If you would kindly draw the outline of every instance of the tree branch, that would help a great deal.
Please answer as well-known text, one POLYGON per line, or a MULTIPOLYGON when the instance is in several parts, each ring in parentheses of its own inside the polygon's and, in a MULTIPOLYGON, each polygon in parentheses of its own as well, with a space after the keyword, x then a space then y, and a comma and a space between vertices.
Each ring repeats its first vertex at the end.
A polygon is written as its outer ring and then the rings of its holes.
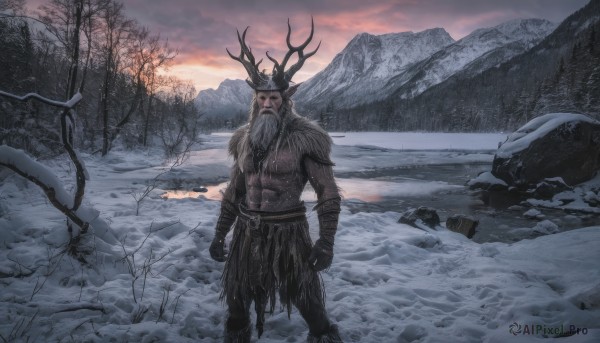
POLYGON ((75 94, 71 99, 66 102, 61 102, 49 99, 42 96, 36 93, 29 93, 23 96, 19 96, 9 93, 0 90, 0 96, 2 96, 10 98, 21 101, 27 101, 32 98, 53 106, 69 109, 72 109, 78 103, 82 100, 82 96, 79 92, 75 94))
POLYGON ((77 225, 80 227, 83 233, 87 232, 89 224, 78 216, 76 213, 82 202, 85 190, 86 173, 83 163, 74 149, 72 144, 73 140, 72 135, 74 111, 73 109, 82 99, 82 95, 78 92, 73 95, 70 100, 63 102, 48 99, 36 93, 30 93, 23 96, 19 96, 2 91, 0 91, 0 96, 2 96, 22 101, 27 101, 31 99, 35 99, 47 104, 64 109, 61 118, 62 139, 63 145, 69 156, 76 168, 76 188, 74 197, 70 199, 62 185, 46 167, 35 161, 22 151, 6 146, 0 146, 0 152, 4 152, 0 156, 0 165, 4 165, 18 174, 39 186, 44 192, 54 207, 63 213, 77 225))
POLYGON ((71 199, 58 180, 45 166, 33 160, 21 150, 18 150, 3 144, 0 148, 0 164, 12 170, 23 177, 37 185, 42 189, 53 206, 63 213, 85 232, 88 228, 89 224, 78 216, 73 208, 71 208, 71 199))

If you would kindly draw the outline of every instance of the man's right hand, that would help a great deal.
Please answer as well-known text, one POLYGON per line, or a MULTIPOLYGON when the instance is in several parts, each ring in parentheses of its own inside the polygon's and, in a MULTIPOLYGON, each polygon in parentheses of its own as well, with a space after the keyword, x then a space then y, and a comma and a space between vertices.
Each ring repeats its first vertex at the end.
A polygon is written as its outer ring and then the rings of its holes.
POLYGON ((212 259, 218 262, 225 262, 226 258, 224 247, 224 239, 220 239, 216 237, 215 237, 212 242, 209 249, 210 255, 212 259))

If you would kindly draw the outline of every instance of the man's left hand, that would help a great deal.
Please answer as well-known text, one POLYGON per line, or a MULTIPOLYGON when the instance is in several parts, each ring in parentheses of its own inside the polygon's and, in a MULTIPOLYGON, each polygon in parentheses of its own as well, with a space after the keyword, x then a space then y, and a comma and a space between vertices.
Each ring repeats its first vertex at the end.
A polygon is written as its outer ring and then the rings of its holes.
POLYGON ((329 268, 332 262, 333 256, 333 245, 319 238, 315 243, 313 247, 310 255, 308 261, 312 268, 317 271, 321 271, 329 268))

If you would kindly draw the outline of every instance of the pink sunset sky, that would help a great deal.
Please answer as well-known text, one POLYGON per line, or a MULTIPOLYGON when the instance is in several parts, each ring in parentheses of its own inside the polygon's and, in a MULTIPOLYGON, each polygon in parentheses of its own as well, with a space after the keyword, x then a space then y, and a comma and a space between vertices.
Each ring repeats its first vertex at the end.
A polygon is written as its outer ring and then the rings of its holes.
MULTIPOLYGON (((292 44, 300 44, 309 34, 311 15, 315 22, 315 36, 306 51, 312 51, 322 41, 320 49, 295 76, 294 81, 299 82, 306 80, 325 68, 355 35, 366 32, 376 35, 409 31, 417 32, 433 28, 444 28, 456 41, 479 28, 490 27, 512 19, 541 18, 558 23, 586 4, 588 0, 374 0, 308 0, 302 1, 284 0, 124 0, 125 10, 128 16, 137 20, 152 32, 168 40, 170 46, 179 50, 179 54, 173 64, 167 72, 182 79, 191 80, 198 91, 209 88, 216 88, 225 79, 245 79, 247 76, 241 64, 228 57, 226 47, 236 56, 240 53, 235 29, 243 31, 246 26, 250 26, 246 39, 257 59, 264 58, 261 67, 271 70, 272 65, 265 55, 266 50, 280 62, 287 49, 285 42, 288 17, 292 27, 292 44)), ((27 0, 28 7, 34 8, 49 0, 27 0)))

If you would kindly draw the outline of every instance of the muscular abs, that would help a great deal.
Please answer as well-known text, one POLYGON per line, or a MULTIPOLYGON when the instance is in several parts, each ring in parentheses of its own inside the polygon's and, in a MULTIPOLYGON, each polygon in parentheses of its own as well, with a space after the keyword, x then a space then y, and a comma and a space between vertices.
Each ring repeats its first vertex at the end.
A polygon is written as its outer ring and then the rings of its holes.
POLYGON ((289 209, 295 208, 301 205, 300 197, 305 185, 307 181, 306 171, 304 170, 302 158, 288 149, 283 149, 276 152, 270 151, 260 164, 256 170, 251 162, 251 156, 246 163, 247 168, 245 173, 246 189, 246 203, 249 209, 260 211, 283 211, 289 209))
POLYGON ((319 200, 337 197, 339 192, 336 187, 331 166, 317 162, 309 156, 301 156, 286 147, 275 152, 271 150, 260 164, 258 168, 254 168, 251 156, 246 156, 243 173, 236 166, 232 176, 232 180, 225 194, 226 198, 233 202, 230 196, 235 188, 236 197, 243 197, 248 208, 257 211, 283 211, 299 207, 302 203, 300 198, 307 181, 310 182, 316 193, 319 200))

